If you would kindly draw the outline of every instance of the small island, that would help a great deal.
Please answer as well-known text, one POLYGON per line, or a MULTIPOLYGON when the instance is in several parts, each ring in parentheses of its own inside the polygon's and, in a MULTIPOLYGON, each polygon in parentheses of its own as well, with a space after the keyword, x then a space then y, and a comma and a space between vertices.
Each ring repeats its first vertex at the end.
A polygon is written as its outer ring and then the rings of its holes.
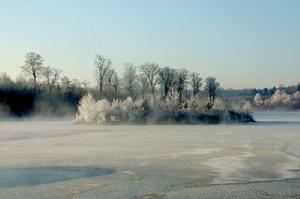
POLYGON ((220 83, 212 76, 206 78, 203 85, 202 79, 198 73, 188 71, 187 69, 173 69, 169 67, 165 67, 161 68, 158 64, 152 63, 146 63, 138 67, 129 64, 125 64, 124 78, 120 82, 115 71, 111 66, 111 61, 98 54, 95 61, 96 72, 95 73, 98 85, 98 92, 94 91, 94 95, 99 99, 95 100, 92 93, 89 93, 83 97, 79 103, 75 121, 77 123, 110 124, 208 124, 231 123, 241 123, 256 122, 251 115, 251 105, 249 101, 240 101, 237 103, 229 100, 225 101, 217 97, 217 94, 221 88, 220 83), (123 91, 119 91, 121 87, 123 91))

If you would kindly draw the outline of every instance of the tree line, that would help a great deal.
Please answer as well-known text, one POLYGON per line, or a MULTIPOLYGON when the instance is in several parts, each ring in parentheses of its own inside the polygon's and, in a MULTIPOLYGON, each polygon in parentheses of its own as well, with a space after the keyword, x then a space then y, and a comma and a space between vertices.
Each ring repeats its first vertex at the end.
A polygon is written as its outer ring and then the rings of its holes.
MULTIPOLYGON (((96 55, 95 60, 95 78, 98 92, 97 95, 100 98, 117 99, 121 97, 131 96, 133 99, 150 97, 154 100, 165 99, 176 92, 179 96, 179 100, 190 97, 197 97, 203 85, 203 80, 199 73, 191 72, 184 68, 175 70, 168 66, 162 67, 155 63, 146 63, 139 66, 135 66, 132 64, 124 64, 125 67, 124 72, 122 77, 119 76, 114 68, 112 68, 112 61, 101 55, 96 55)), ((44 59, 38 53, 30 52, 25 55, 25 62, 23 66, 21 66, 23 73, 31 78, 34 92, 38 92, 43 86, 50 94, 56 87, 56 89, 60 88, 69 89, 73 86, 85 89, 90 89, 87 82, 80 82, 77 80, 73 80, 73 82, 65 76, 60 79, 62 70, 48 66, 44 67, 44 59), (44 81, 40 84, 37 80, 44 79, 44 81)), ((209 102, 213 103, 216 97, 217 90, 220 86, 215 77, 207 77, 204 81, 204 90, 207 91, 209 102)))
MULTIPOLYGON (((180 102, 191 97, 198 97, 203 85, 203 80, 199 73, 191 72, 184 68, 180 69, 174 69, 168 66, 162 67, 155 63, 146 63, 139 66, 135 66, 132 64, 124 64, 125 68, 122 77, 120 77, 112 66, 111 60, 106 58, 101 55, 97 55, 95 59, 95 75, 98 89, 98 97, 100 98, 117 99, 123 96, 129 96, 133 99, 142 98, 140 99, 150 98, 154 101, 159 100, 165 100, 172 95, 177 94, 180 102)), ((204 90, 207 91, 209 102, 212 106, 216 98, 217 91, 220 86, 215 77, 207 77, 204 81, 204 90)))
MULTIPOLYGON (((90 92, 98 99, 106 98, 110 101, 131 97, 133 99, 150 99, 154 101, 165 100, 177 94, 179 103, 181 103, 188 99, 201 97, 207 100, 207 107, 212 107, 218 94, 228 97, 238 95, 244 95, 249 98, 260 92, 262 96, 272 95, 277 88, 249 91, 244 89, 238 91, 221 89, 220 85, 215 78, 211 76, 206 78, 201 77, 199 73, 189 71, 185 68, 175 69, 168 66, 162 67, 158 64, 148 62, 138 66, 128 63, 124 64, 124 70, 122 74, 118 74, 112 66, 112 61, 101 55, 96 55, 94 62, 94 72, 96 87, 91 87, 89 81, 80 81, 76 79, 71 79, 67 76, 63 76, 63 70, 57 67, 50 66, 46 65, 45 59, 39 54, 35 52, 28 52, 25 56, 24 64, 21 66, 22 74, 14 81, 5 73, 0 74, 0 105, 7 107, 18 115, 29 112, 38 107, 37 102, 45 107, 50 107, 57 106, 62 103, 69 107, 75 112, 80 99, 86 94, 90 92)), ((300 90, 300 83, 297 86, 287 87, 288 90, 300 90)))
POLYGON ((95 80, 97 87, 92 88, 88 82, 70 78, 66 76, 62 76, 63 70, 57 67, 49 66, 45 65, 45 60, 39 53, 33 52, 28 52, 25 56, 24 64, 21 67, 22 75, 18 76, 14 82, 5 72, 0 75, 0 104, 7 105, 9 109, 14 109, 14 106, 22 107, 14 111, 21 115, 25 112, 29 112, 36 107, 36 101, 51 101, 51 106, 57 102, 66 102, 75 110, 80 98, 84 95, 89 92, 93 93, 98 99, 106 98, 111 101, 130 97, 133 99, 140 99, 165 100, 173 95, 178 95, 179 102, 183 102, 186 99, 199 96, 200 91, 206 91, 208 98, 208 105, 212 106, 216 98, 217 91, 220 86, 215 77, 208 77, 204 80, 197 72, 191 72, 184 68, 180 69, 174 69, 168 66, 162 67, 155 63, 147 63, 137 66, 128 63, 124 64, 124 71, 122 75, 117 74, 116 70, 112 66, 112 61, 101 55, 96 55, 94 64, 94 70, 95 80), (22 105, 22 99, 27 103, 22 105), (24 111, 24 107, 29 111, 24 111))

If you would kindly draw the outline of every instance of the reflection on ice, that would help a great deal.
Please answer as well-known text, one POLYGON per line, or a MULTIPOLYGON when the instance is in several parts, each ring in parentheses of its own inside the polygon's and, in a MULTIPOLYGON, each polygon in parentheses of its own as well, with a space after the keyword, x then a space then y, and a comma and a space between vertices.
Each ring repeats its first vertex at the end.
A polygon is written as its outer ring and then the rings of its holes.
POLYGON ((114 173, 116 171, 113 169, 105 168, 89 167, 85 167, 66 166, 62 167, 42 167, 22 168, 18 168, 0 169, 0 188, 9 188, 23 186, 37 185, 53 183, 63 181, 73 180, 78 179, 110 174, 114 173))

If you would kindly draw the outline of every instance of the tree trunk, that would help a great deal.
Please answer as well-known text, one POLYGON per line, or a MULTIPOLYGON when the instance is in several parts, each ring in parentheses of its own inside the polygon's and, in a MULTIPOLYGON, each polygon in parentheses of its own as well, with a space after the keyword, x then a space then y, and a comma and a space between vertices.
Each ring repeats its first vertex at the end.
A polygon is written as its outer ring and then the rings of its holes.
POLYGON ((34 76, 34 91, 35 95, 37 91, 37 83, 36 76, 34 76))
POLYGON ((155 90, 153 86, 152 87, 152 96, 154 102, 155 100, 155 90))
POLYGON ((103 83, 101 80, 99 83, 99 96, 101 100, 103 96, 103 95, 102 91, 103 93, 103 83))

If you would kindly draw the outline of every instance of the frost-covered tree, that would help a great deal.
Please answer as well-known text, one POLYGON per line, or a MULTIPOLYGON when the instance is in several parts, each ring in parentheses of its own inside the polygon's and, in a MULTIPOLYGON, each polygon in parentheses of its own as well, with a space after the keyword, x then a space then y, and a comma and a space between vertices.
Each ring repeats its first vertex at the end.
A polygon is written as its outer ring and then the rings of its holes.
POLYGON ((109 101, 105 100, 105 99, 97 101, 95 101, 93 97, 89 92, 89 94, 83 97, 80 102, 78 108, 78 112, 76 116, 76 122, 89 123, 96 123, 100 124, 105 122, 106 120, 106 113, 109 109, 111 105, 110 105, 109 101))
POLYGON ((111 60, 105 58, 101 55, 96 55, 95 62, 95 68, 96 66, 95 74, 99 90, 100 99, 101 98, 103 97, 103 87, 105 78, 110 68, 112 63, 111 60))
POLYGON ((195 96, 199 93, 201 86, 202 88, 202 79, 198 73, 193 72, 192 74, 191 72, 190 78, 191 76, 191 81, 192 93, 193 97, 197 97, 195 96))
POLYGON ((57 84, 60 77, 60 75, 62 71, 62 70, 56 68, 52 68, 49 66, 43 68, 43 73, 42 73, 44 76, 46 80, 46 82, 48 89, 49 93, 51 93, 55 85, 57 84))
POLYGON ((295 109, 299 109, 300 107, 300 92, 298 91, 297 91, 294 93, 289 94, 284 91, 277 89, 275 93, 271 96, 269 98, 265 98, 265 100, 264 101, 260 95, 261 94, 256 94, 254 98, 254 104, 257 106, 255 107, 270 108, 282 108, 295 109))
POLYGON ((35 93, 36 91, 38 86, 37 81, 42 72, 43 67, 42 67, 44 60, 40 54, 33 52, 28 52, 25 56, 25 63, 22 67, 21 65, 22 71, 23 73, 33 78, 33 84, 35 93))
POLYGON ((264 102, 261 95, 258 93, 257 92, 254 98, 254 102, 255 106, 260 107, 262 106, 264 102))
POLYGON ((225 107, 224 103, 221 99, 217 98, 214 103, 212 107, 212 109, 219 110, 224 110, 225 108, 225 107))
POLYGON ((188 70, 184 69, 180 69, 178 70, 177 70, 175 74, 175 78, 174 85, 176 90, 178 94, 179 100, 181 103, 182 99, 182 95, 187 83, 188 78, 188 74, 189 74, 188 70))
POLYGON ((131 64, 127 63, 126 65, 125 63, 125 68, 123 76, 124 87, 128 94, 131 98, 134 98, 135 94, 135 92, 134 94, 137 84, 137 80, 136 67, 131 64))
POLYGON ((216 98, 217 89, 219 88, 220 84, 217 82, 215 77, 207 77, 205 81, 205 89, 208 95, 209 101, 209 106, 212 107, 216 98))
POLYGON ((146 63, 140 67, 143 74, 147 77, 150 89, 151 89, 152 99, 155 100, 155 89, 159 79, 158 78, 159 69, 159 65, 154 63, 146 63))
POLYGON ((291 100, 291 95, 288 94, 283 91, 280 91, 279 89, 267 100, 266 101, 267 105, 271 107, 283 107, 290 104, 291 100))
POLYGON ((161 87, 163 91, 163 96, 161 97, 165 100, 169 94, 169 93, 171 90, 172 86, 174 82, 175 74, 175 70, 170 68, 171 67, 165 67, 160 69, 159 70, 159 80, 161 87))
POLYGON ((242 108, 243 112, 245 112, 250 113, 252 110, 252 106, 250 102, 248 101, 247 101, 243 104, 242 108))
POLYGON ((138 77, 138 82, 141 93, 141 98, 144 99, 145 99, 145 95, 149 88, 149 86, 147 76, 146 78, 144 74, 140 74, 138 77))

